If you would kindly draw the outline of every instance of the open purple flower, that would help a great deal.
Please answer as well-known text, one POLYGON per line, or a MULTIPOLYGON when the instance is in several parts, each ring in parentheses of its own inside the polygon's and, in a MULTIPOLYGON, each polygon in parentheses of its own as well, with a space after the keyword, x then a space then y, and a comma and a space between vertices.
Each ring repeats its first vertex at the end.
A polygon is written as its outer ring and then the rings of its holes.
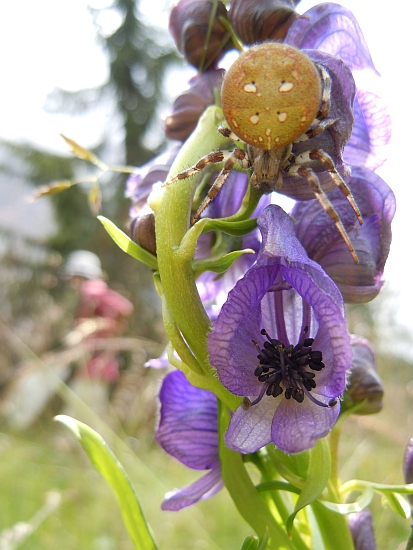
POLYGON ((294 223, 279 206, 269 205, 257 219, 263 240, 257 262, 235 286, 221 310, 209 339, 209 350, 211 362, 216 368, 220 380, 226 388, 234 394, 244 396, 244 402, 233 414, 226 436, 226 442, 229 447, 242 452, 251 453, 272 442, 286 453, 296 453, 313 447, 318 438, 325 436, 333 426, 339 413, 338 399, 344 391, 346 384, 346 372, 351 364, 351 349, 344 316, 343 300, 337 287, 317 263, 310 260, 294 233, 294 223))
POLYGON ((163 510, 177 511, 209 497, 221 489, 223 485, 218 452, 218 426, 216 397, 210 392, 192 386, 181 371, 172 371, 164 379, 160 393, 161 409, 159 426, 156 435, 156 439, 166 452, 188 467, 198 470, 208 470, 207 474, 189 486, 182 489, 176 489, 168 493, 162 505, 163 510))

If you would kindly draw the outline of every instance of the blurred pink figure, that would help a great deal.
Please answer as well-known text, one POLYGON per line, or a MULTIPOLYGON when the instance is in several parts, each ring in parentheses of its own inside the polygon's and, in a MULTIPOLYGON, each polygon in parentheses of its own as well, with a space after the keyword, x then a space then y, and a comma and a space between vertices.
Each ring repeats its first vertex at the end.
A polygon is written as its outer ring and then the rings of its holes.
MULTIPOLYGON (((95 330, 85 337, 89 338, 110 338, 121 335, 126 327, 125 319, 133 313, 133 305, 129 300, 109 288, 103 280, 85 280, 80 283, 80 300, 78 310, 75 317, 76 325, 80 328, 86 321, 95 320, 95 330)), ((82 373, 90 378, 100 378, 109 382, 114 382, 119 376, 118 362, 116 358, 116 351, 95 351, 87 363, 86 372, 82 373)))
MULTIPOLYGON (((70 254, 63 269, 63 273, 73 287, 79 291, 79 302, 77 311, 75 315, 75 327, 66 338, 66 345, 72 346, 82 342, 87 344, 87 349, 91 350, 85 361, 78 364, 73 378, 69 384, 72 389, 83 402, 109 424, 111 415, 108 409, 110 384, 116 381, 119 376, 119 368, 116 344, 111 348, 102 350, 97 341, 101 339, 111 339, 121 336, 127 326, 127 317, 133 313, 133 306, 130 301, 113 290, 102 280, 103 275, 99 258, 91 252, 80 250, 70 254), (94 349, 93 343, 94 339, 97 345, 94 349)), ((80 411, 69 406, 67 413, 79 419, 80 411)), ((90 422, 90 418, 86 418, 85 422, 90 422)))

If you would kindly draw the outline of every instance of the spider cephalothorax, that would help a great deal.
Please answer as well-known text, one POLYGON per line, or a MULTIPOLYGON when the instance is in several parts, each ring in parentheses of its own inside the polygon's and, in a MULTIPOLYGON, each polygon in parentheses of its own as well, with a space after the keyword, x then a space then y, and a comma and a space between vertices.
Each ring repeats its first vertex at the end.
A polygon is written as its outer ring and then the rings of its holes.
POLYGON ((354 258, 358 262, 357 256, 344 226, 322 187, 312 164, 316 162, 329 173, 334 183, 348 199, 360 223, 362 223, 362 217, 348 187, 338 172, 331 156, 321 148, 311 149, 296 155, 292 152, 293 144, 304 142, 318 135, 335 124, 337 119, 329 118, 330 106, 331 79, 329 73, 321 64, 315 63, 303 52, 288 45, 271 42, 256 46, 241 54, 227 72, 223 81, 221 93, 222 108, 228 127, 220 126, 219 132, 234 141, 243 143, 243 148, 236 147, 233 151, 217 151, 204 156, 193 166, 177 175, 164 184, 167 185, 195 174, 209 164, 224 162, 224 166, 193 218, 192 223, 196 222, 203 211, 219 191, 236 163, 251 171, 251 184, 267 193, 281 189, 283 185, 283 176, 304 177, 323 208, 332 219, 354 258))

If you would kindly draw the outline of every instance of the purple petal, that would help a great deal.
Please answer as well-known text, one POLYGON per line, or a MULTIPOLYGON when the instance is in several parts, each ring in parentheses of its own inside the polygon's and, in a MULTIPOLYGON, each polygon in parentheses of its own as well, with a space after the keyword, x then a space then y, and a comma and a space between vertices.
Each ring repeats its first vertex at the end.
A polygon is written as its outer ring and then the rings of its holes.
POLYGON ((349 515, 348 520, 350 530, 355 550, 376 550, 377 548, 374 535, 372 513, 368 510, 363 510, 363 511, 349 515))
MULTIPOLYGON (((282 400, 280 405, 275 413, 271 428, 272 432, 272 440, 277 447, 281 450, 288 453, 297 453, 313 447, 319 438, 326 436, 332 428, 338 417, 340 409, 338 403, 334 408, 329 408, 318 406, 307 400, 300 404, 292 400, 282 400)), ((320 396, 315 394, 318 399, 322 400, 320 396)), ((328 404, 328 399, 323 401, 328 404)))
POLYGON ((210 392, 192 386, 180 371, 174 371, 165 376, 160 393, 161 407, 161 414, 159 426, 156 435, 156 439, 166 452, 173 456, 188 467, 199 470, 215 468, 219 465, 218 450, 217 408, 216 397, 210 392))
POLYGON ((195 128, 201 115, 208 106, 214 103, 214 89, 220 90, 224 73, 223 69, 212 69, 200 74, 198 74, 189 81, 189 88, 177 97, 173 105, 172 112, 166 117, 164 126, 167 139, 185 141, 195 128))
POLYGON ((252 453, 263 447, 271 443, 271 425, 274 415, 274 411, 279 404, 279 400, 262 400, 256 405, 247 410, 241 406, 237 408, 233 415, 228 429, 225 436, 225 441, 228 447, 234 450, 245 453, 252 453))
POLYGON ((315 6, 306 12, 292 24, 284 42, 301 49, 307 48, 319 50, 339 58, 347 64, 351 70, 360 69, 375 69, 367 45, 357 21, 351 11, 337 4, 331 3, 324 3, 315 6))
POLYGON ((129 177, 126 186, 126 197, 130 198, 132 202, 130 217, 133 219, 140 214, 142 210, 147 206, 147 199, 152 190, 154 184, 160 182, 164 182, 171 166, 178 153, 179 148, 177 147, 170 151, 167 151, 160 155, 141 167, 136 169, 136 172, 129 177))
POLYGON ((339 287, 346 301, 358 303, 369 301, 377 295, 383 283, 382 278, 384 266, 389 252, 391 240, 391 224, 395 211, 395 197, 388 185, 375 173, 365 168, 355 167, 349 185, 351 191, 364 219, 364 224, 360 226, 350 205, 339 189, 329 194, 329 198, 347 231, 359 258, 359 264, 355 264, 347 247, 335 226, 316 200, 296 204, 290 214, 296 219, 295 230, 297 236, 311 258, 318 262, 339 287))
POLYGON ((162 510, 174 511, 178 511, 195 503, 201 500, 204 500, 216 494, 223 486, 223 482, 221 476, 221 472, 219 467, 212 469, 212 470, 192 484, 182 489, 176 489, 166 494, 165 499, 161 506, 162 510))
POLYGON ((391 120, 386 107, 380 97, 371 92, 358 89, 354 104, 354 108, 355 122, 352 135, 344 151, 344 158, 346 162, 352 165, 364 166, 374 170, 383 164, 386 159, 387 154, 386 150, 391 138, 391 120))

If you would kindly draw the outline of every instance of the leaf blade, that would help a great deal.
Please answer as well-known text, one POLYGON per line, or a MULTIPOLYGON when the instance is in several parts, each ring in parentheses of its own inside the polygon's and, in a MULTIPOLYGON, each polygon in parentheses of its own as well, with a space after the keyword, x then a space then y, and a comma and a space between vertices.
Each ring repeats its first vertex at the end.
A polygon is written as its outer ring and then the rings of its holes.
POLYGON ((80 442, 92 463, 102 476, 108 481, 118 500, 125 525, 131 539, 134 545, 137 550, 156 550, 157 548, 143 514, 138 498, 127 474, 123 467, 109 448, 101 436, 85 424, 65 415, 59 415, 55 419, 63 424, 70 429, 80 442))

